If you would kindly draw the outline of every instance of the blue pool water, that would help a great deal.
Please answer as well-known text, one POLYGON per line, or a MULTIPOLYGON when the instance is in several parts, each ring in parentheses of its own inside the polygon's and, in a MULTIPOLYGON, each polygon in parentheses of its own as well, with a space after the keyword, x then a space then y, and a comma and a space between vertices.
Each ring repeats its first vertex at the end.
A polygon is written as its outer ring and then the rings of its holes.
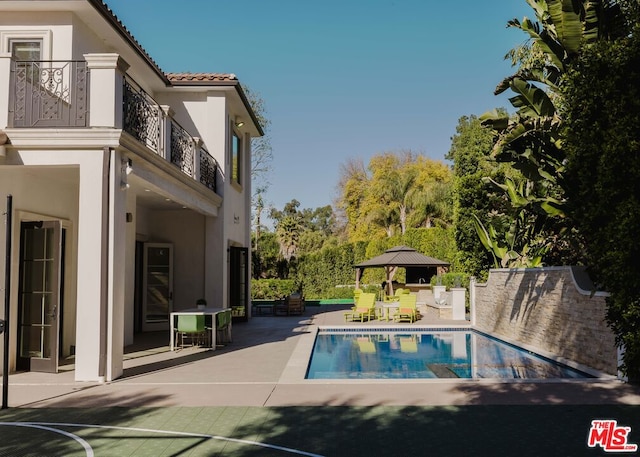
POLYGON ((398 333, 341 331, 320 331, 317 335, 306 378, 311 379, 419 379, 423 378, 520 379, 588 378, 592 376, 475 331, 469 330, 444 329, 432 331, 398 333))

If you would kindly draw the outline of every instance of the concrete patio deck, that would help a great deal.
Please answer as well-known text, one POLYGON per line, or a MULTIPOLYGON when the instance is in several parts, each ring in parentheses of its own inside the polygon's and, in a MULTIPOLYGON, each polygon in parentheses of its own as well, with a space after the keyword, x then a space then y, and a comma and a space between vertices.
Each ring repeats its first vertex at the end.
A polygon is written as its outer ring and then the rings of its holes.
MULTIPOLYGON (((394 327, 398 324, 376 321, 361 323, 344 323, 345 305, 308 307, 303 316, 254 316, 249 322, 233 324, 233 342, 214 351, 190 347, 171 353, 168 344, 168 332, 140 335, 134 346, 126 348, 124 376, 112 382, 102 383, 75 382, 71 365, 56 375, 30 372, 13 374, 9 377, 9 406, 31 408, 88 407, 227 406, 367 406, 394 405, 401 406, 450 405, 531 405, 535 404, 640 405, 640 388, 614 380, 585 380, 504 382, 484 380, 364 380, 328 381, 303 379, 316 330, 320 326, 394 327)), ((428 325, 446 326, 461 325, 458 321, 431 320, 424 318, 412 326, 424 327, 428 325)))

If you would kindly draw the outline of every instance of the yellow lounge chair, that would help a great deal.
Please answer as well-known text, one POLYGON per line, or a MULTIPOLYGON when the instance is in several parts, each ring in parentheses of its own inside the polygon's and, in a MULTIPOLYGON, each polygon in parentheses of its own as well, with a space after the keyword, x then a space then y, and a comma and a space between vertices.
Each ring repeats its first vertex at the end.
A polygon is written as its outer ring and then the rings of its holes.
POLYGON ((386 295, 384 298, 384 302, 397 302, 403 294, 408 293, 409 291, 402 288, 399 288, 395 290, 393 295, 386 295))
POLYGON ((358 289, 354 289, 354 304, 352 308, 352 311, 355 311, 356 308, 361 294, 363 293, 362 289, 356 288, 358 289))
POLYGON ((345 321, 350 321, 360 320, 360 322, 364 322, 365 317, 369 320, 376 317, 376 295, 373 293, 361 293, 356 306, 353 310, 344 313, 345 315, 345 321))
POLYGON ((418 317, 417 307, 416 305, 417 295, 413 294, 404 294, 400 296, 398 304, 398 308, 394 316, 394 322, 408 322, 412 323, 416 321, 418 317))

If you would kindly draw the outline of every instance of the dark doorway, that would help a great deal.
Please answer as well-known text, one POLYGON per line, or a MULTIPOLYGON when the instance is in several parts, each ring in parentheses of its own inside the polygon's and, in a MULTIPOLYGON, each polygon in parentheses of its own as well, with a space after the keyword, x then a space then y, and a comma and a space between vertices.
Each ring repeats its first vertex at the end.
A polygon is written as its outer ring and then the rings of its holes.
POLYGON ((230 247, 230 282, 229 299, 232 310, 232 315, 234 320, 247 321, 248 315, 248 248, 244 247, 230 247))

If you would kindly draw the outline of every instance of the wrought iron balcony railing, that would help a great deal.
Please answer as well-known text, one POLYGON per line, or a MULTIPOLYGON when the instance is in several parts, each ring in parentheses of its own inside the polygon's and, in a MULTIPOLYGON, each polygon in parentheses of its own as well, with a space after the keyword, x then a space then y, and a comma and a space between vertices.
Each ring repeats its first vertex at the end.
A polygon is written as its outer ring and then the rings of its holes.
POLYGON ((123 103, 123 129, 155 152, 161 152, 161 123, 163 119, 163 113, 161 107, 143 90, 129 78, 125 76, 124 80, 123 103))
POLYGON ((123 130, 129 133, 157 154, 174 164, 184 173, 198 180, 216 193, 217 162, 205 149, 200 146, 200 142, 170 116, 163 109, 157 102, 129 77, 125 77, 124 81, 123 102, 123 130))
POLYGON ((89 75, 85 61, 13 61, 11 66, 12 80, 9 123, 11 127, 87 127, 89 111, 88 86, 89 75))
MULTIPOLYGON (((89 116, 90 72, 85 61, 11 61, 9 126, 16 128, 71 127, 90 127, 89 116)), ((123 85, 123 100, 114 100, 113 103, 122 103, 123 113, 122 128, 142 144, 161 157, 177 166, 183 173, 198 180, 214 192, 216 191, 217 162, 201 145, 199 140, 191 135, 165 111, 166 107, 162 107, 132 79, 125 74, 123 85)))

